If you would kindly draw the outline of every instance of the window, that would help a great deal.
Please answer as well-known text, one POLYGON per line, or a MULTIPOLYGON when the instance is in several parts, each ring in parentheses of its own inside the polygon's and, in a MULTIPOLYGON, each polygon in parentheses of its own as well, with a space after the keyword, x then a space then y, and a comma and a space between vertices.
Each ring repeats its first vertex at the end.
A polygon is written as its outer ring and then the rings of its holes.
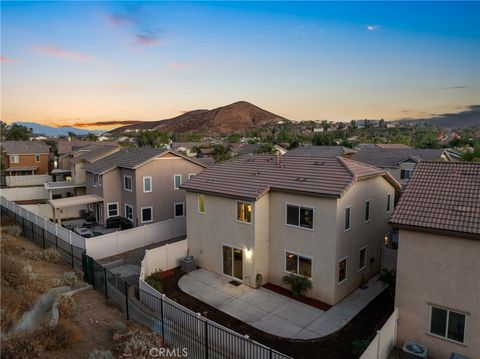
POLYGON ((118 216, 118 203, 108 203, 107 205, 108 217, 106 218, 115 217, 113 216, 118 216))
POLYGON ((412 170, 402 169, 401 168, 400 176, 401 180, 405 180, 407 181, 409 180, 411 176, 412 170))
POLYGON ((188 176, 188 180, 189 180, 195 176, 197 174, 195 173, 189 173, 188 176))
POLYGON ((312 259, 303 256, 288 252, 286 252, 285 265, 285 270, 288 272, 310 278, 312 277, 312 259))
POLYGON ((182 183, 182 175, 174 175, 174 189, 177 190, 179 189, 182 183))
POLYGON ((313 209, 311 208, 303 207, 295 205, 287 205, 286 214, 286 223, 289 225, 300 227, 304 228, 313 229, 313 209))
POLYGON ((184 217, 184 203, 182 202, 180 203, 175 203, 174 206, 174 217, 184 217))
POLYGON ((434 335, 446 338, 454 341, 462 343, 464 342, 465 326, 465 322, 466 316, 460 313, 446 309, 431 306, 430 333, 434 335))
POLYGON ((124 176, 124 188, 127 192, 128 191, 132 192, 132 177, 130 176, 124 176))
POLYGON ((252 211, 253 205, 249 203, 239 202, 237 202, 237 214, 236 219, 241 222, 250 223, 252 222, 252 211))
POLYGON ((10 158, 10 163, 19 163, 19 156, 17 155, 11 155, 10 158))
POLYGON ((203 194, 199 194, 198 197, 198 212, 201 213, 205 213, 205 195, 203 194))
POLYGON ((347 258, 343 258, 345 259, 340 260, 338 264, 338 284, 340 284, 346 281, 347 279, 347 258))
POLYGON ((387 200, 386 211, 388 214, 391 210, 391 194, 389 194, 391 193, 387 194, 387 200))
POLYGON ((365 201, 365 207, 364 220, 365 222, 369 222, 370 220, 370 214, 371 204, 370 206, 371 201, 370 200, 366 200, 368 201, 365 201))
POLYGON ((95 174, 93 180, 93 186, 101 186, 102 184, 102 176, 97 174, 95 174))
POLYGON ((133 207, 130 205, 125 203, 125 218, 130 219, 128 220, 133 221, 133 207))
POLYGON ((359 254, 359 271, 361 271, 365 269, 366 268, 367 256, 367 247, 360 249, 359 254))
POLYGON ((345 218, 344 229, 346 230, 350 230, 351 228, 351 207, 349 207, 345 209, 345 218))
POLYGON ((40 162, 40 156, 41 155, 37 154, 35 156, 35 162, 40 162))
POLYGON ((152 177, 150 176, 144 176, 143 179, 143 192, 152 192, 152 177))
POLYGON ((153 207, 151 206, 149 207, 142 207, 141 210, 141 222, 144 223, 148 223, 153 221, 153 207))

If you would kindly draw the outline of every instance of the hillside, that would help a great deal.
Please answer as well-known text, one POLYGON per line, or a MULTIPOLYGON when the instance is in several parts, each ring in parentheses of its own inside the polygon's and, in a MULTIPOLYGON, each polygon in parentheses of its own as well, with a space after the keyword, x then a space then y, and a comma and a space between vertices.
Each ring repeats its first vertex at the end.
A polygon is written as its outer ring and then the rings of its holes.
POLYGON ((205 132, 223 135, 238 131, 242 131, 255 128, 287 119, 262 109, 250 103, 244 101, 240 101, 229 105, 209 110, 194 110, 173 118, 158 121, 146 122, 120 127, 109 132, 115 135, 119 135, 128 130, 132 131, 137 130, 155 129, 161 131, 180 133, 195 132, 205 132))
POLYGON ((68 134, 68 132, 72 132, 77 135, 85 135, 89 133, 100 134, 104 133, 106 130, 86 130, 74 127, 69 126, 61 127, 53 127, 32 122, 15 122, 15 124, 21 125, 32 129, 32 133, 36 135, 59 136, 64 136, 68 134))

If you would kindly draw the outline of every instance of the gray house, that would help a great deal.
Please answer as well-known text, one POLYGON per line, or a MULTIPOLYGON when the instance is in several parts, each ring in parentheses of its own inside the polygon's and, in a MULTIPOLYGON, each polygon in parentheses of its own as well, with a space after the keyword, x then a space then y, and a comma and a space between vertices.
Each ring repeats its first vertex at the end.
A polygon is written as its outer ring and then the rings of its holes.
POLYGON ((86 176, 87 195, 92 195, 102 200, 90 205, 98 223, 105 224, 108 218, 118 216, 124 217, 132 222, 133 226, 137 226, 185 216, 185 191, 180 188, 181 184, 204 169, 204 165, 184 155, 168 150, 144 147, 136 149, 124 149, 85 166, 86 176))

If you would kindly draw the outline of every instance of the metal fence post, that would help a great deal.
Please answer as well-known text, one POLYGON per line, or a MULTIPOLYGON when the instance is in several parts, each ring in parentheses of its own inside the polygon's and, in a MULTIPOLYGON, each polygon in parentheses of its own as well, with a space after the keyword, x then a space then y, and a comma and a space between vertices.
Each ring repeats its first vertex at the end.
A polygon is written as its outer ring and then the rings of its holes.
POLYGON ((205 320, 205 353, 205 359, 208 359, 209 355, 209 350, 208 352, 209 347, 208 342, 208 322, 209 321, 205 320))
POLYGON ((104 271, 104 275, 105 289, 105 296, 108 301, 109 297, 108 299, 108 293, 107 276, 107 269, 104 267, 103 266, 104 271))
POLYGON ((124 282, 125 290, 126 307, 126 312, 127 320, 131 319, 130 318, 129 316, 129 312, 128 295, 128 284, 125 280, 124 282))

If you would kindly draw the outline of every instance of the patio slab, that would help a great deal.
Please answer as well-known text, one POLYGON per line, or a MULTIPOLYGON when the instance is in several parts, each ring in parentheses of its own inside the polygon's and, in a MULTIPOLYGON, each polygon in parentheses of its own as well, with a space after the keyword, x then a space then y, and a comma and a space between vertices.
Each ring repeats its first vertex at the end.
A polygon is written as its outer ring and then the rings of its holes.
POLYGON ((377 281, 378 276, 371 278, 367 289, 358 289, 342 301, 328 310, 324 311, 300 302, 264 288, 254 289, 245 285, 234 286, 226 279, 220 275, 203 269, 198 269, 180 278, 178 284, 181 290, 254 327, 265 332, 282 337, 298 339, 310 339, 319 338, 330 334, 340 329, 353 319, 363 308, 385 289, 383 283, 377 281))

